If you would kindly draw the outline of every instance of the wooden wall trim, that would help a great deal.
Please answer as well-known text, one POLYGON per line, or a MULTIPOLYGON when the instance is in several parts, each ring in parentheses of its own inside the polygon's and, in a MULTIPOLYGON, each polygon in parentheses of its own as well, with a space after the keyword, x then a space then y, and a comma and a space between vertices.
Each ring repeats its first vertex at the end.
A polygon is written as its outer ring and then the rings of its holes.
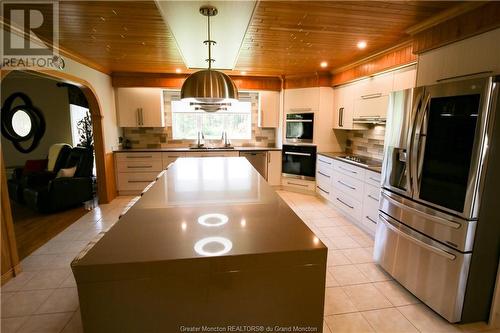
POLYGON ((500 2, 493 1, 485 4, 479 7, 474 7, 469 11, 422 31, 420 31, 413 36, 413 53, 418 54, 467 38, 495 29, 500 27, 500 2))
POLYGON ((359 79, 368 76, 381 72, 413 63, 417 62, 417 57, 412 51, 412 42, 408 42, 398 47, 391 49, 374 57, 370 57, 364 61, 359 62, 357 65, 335 73, 332 75, 331 86, 335 86, 359 79))
MULTIPOLYGON (((151 73, 112 73, 112 85, 115 87, 154 87, 163 88, 180 89, 184 81, 188 76, 189 74, 152 73, 151 73)), ((230 75, 238 88, 242 90, 262 90, 281 91, 281 79, 277 77, 245 76, 230 75)))
POLYGON ((0 234, 1 238, 1 283, 2 285, 20 272, 18 251, 15 237, 12 214, 7 184, 5 165, 3 161, 3 153, 0 146, 0 163, 1 183, 0 187, 1 207, 0 205, 1 213, 1 222, 0 220, 1 228, 0 234))
POLYGON ((285 76, 284 81, 284 89, 308 88, 309 87, 327 87, 331 86, 331 81, 332 77, 331 73, 327 72, 315 72, 317 73, 312 73, 300 75, 289 75, 285 76))
POLYGON ((114 153, 112 151, 111 153, 107 153, 105 156, 105 161, 106 171, 105 175, 106 179, 107 200, 108 202, 112 201, 118 195, 117 192, 116 180, 115 167, 114 153))

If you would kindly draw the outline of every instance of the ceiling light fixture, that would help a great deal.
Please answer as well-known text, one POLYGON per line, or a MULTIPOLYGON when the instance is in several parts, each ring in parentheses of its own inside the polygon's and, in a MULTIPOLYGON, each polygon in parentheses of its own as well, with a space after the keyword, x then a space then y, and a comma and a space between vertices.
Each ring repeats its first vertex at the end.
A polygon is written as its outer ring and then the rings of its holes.
POLYGON ((202 15, 207 17, 208 25, 208 39, 204 41, 204 45, 208 45, 208 69, 199 71, 192 74, 184 81, 181 91, 181 99, 190 101, 190 104, 198 108, 207 112, 214 112, 222 109, 232 102, 236 102, 238 98, 238 91, 236 86, 229 76, 221 72, 212 69, 212 64, 215 60, 212 58, 211 47, 217 43, 211 39, 210 30, 210 17, 217 15, 218 11, 215 7, 209 6, 203 6, 198 10, 202 15))
POLYGON ((367 44, 367 42, 365 41, 360 41, 357 43, 357 47, 360 49, 362 49, 366 48, 367 44))
POLYGON ((329 64, 325 61, 322 61, 320 64, 320 65, 322 68, 326 68, 328 65, 329 64))
POLYGON ((181 73, 181 69, 177 68, 176 71, 176 73, 181 73))
POLYGON ((246 75, 248 73, 245 71, 241 71, 242 76, 243 75, 246 75))

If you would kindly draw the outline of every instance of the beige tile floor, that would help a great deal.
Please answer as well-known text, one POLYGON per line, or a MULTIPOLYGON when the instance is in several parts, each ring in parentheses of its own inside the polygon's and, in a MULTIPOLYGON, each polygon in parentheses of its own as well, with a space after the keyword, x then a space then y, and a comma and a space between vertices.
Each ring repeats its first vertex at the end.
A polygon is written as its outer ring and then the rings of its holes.
MULTIPOLYGON (((277 191, 280 195, 329 248, 326 282, 325 317, 324 333, 351 332, 386 332, 390 333, 407 332, 475 332, 494 331, 484 323, 464 325, 450 325, 424 305, 394 281, 372 261, 373 239, 341 215, 332 207, 317 197, 286 191, 277 191)), ((133 197, 119 197, 110 204, 102 205, 91 211, 31 255, 22 261, 23 272, 3 286, 1 290, 1 333, 19 332, 54 333, 82 332, 76 286, 69 265, 71 261, 80 250, 99 233, 108 229, 117 221, 119 215, 130 202, 133 197)))

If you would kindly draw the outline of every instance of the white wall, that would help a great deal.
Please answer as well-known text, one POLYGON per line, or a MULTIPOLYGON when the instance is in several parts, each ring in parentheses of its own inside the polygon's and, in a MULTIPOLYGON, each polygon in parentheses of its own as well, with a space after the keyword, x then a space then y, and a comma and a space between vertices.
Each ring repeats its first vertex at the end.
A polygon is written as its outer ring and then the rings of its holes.
MULTIPOLYGON (((118 145, 118 138, 121 134, 121 132, 117 125, 114 92, 111 82, 111 77, 108 75, 93 69, 87 66, 66 57, 63 57, 65 61, 65 68, 61 71, 84 80, 91 84, 96 93, 102 109, 101 113, 103 117, 104 143, 106 153, 112 152, 113 148, 118 145)), ((13 36, 13 40, 22 38, 18 36, 13 36)), ((0 31, 2 37, 4 33, 3 27, 0 31)), ((1 42, 0 44, 0 48, 4 48, 1 42)))
MULTIPOLYGON (((1 141, 4 158, 5 163, 7 167, 19 166, 23 166, 26 160, 31 159, 43 159, 47 157, 48 150, 51 145, 55 143, 65 143, 72 144, 71 128, 68 95, 66 88, 56 87, 57 81, 19 72, 12 72, 2 81, 1 90, 1 101, 2 105, 7 97, 16 92, 21 92, 26 94, 37 108, 42 112, 46 123, 46 131, 37 148, 28 154, 22 153, 15 149, 11 141, 2 136, 1 141)), ((23 102, 19 99, 15 99, 13 106, 18 105, 23 102)))

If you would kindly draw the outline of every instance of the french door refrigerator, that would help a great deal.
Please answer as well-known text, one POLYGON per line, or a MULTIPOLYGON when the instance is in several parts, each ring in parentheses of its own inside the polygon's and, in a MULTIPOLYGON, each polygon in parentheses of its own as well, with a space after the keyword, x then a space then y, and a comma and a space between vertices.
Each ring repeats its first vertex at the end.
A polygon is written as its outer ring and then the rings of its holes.
POLYGON ((488 320, 499 261, 500 205, 500 111, 498 94, 500 77, 485 77, 444 83, 392 93, 390 98, 386 131, 385 154, 382 175, 382 190, 375 244, 374 259, 394 278, 422 301, 450 322, 468 322, 488 320))

